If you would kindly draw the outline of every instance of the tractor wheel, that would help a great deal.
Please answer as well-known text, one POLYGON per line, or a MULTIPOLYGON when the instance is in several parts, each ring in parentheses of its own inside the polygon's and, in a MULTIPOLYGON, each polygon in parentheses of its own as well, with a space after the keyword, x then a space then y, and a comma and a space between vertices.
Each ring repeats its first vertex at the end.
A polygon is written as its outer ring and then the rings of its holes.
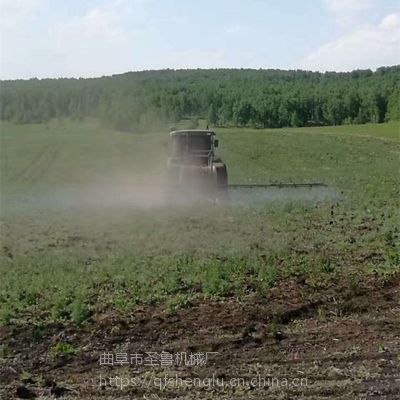
POLYGON ((217 182, 217 187, 223 189, 227 188, 228 184, 228 178, 226 165, 221 163, 222 164, 220 164, 216 166, 217 182))

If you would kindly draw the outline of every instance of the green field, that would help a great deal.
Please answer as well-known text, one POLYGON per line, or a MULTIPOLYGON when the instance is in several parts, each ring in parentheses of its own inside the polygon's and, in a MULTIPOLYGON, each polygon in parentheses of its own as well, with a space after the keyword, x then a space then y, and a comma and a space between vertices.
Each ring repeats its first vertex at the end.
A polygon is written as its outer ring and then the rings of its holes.
POLYGON ((129 188, 143 182, 156 184, 161 179, 166 155, 168 135, 164 133, 132 134, 103 129, 94 122, 78 123, 62 120, 46 125, 19 126, 3 123, 2 130, 2 242, 3 246, 1 291, 2 321, 23 318, 43 319, 73 316, 71 303, 83 301, 88 308, 103 306, 129 308, 132 304, 169 299, 173 296, 228 295, 241 296, 249 282, 262 292, 264 275, 273 280, 299 273, 323 270, 328 263, 335 272, 375 271, 386 273, 398 269, 397 251, 399 190, 399 142, 394 140, 400 124, 269 130, 219 129, 220 154, 228 166, 230 183, 323 182, 329 186, 328 196, 321 199, 303 192, 276 190, 260 204, 249 201, 229 205, 196 204, 181 206, 167 206, 156 201, 159 193, 150 191, 141 203, 134 202, 144 188, 131 192, 129 188), (94 304, 88 304, 99 284, 108 288, 94 304))
POLYGON ((272 189, 256 201, 248 193, 241 201, 215 204, 209 202, 171 203, 163 200, 157 185, 161 185, 168 141, 168 133, 129 133, 104 129, 96 121, 78 122, 55 120, 48 124, 24 125, 1 123, 1 208, 0 325, 45 331, 53 326, 84 326, 98 323, 104 315, 131 316, 138 310, 161 310, 165 318, 175 318, 183 310, 205 303, 235 305, 255 304, 252 312, 257 316, 257 307, 273 305, 274 331, 285 319, 276 317, 291 301, 280 302, 276 289, 284 285, 290 294, 294 284, 302 301, 316 304, 314 318, 325 321, 361 312, 352 302, 354 297, 367 304, 372 301, 367 295, 379 287, 397 282, 400 270, 399 244, 400 156, 399 123, 334 127, 263 130, 221 128, 216 130, 220 141, 219 153, 227 165, 230 183, 322 182, 329 186, 323 191, 272 189))

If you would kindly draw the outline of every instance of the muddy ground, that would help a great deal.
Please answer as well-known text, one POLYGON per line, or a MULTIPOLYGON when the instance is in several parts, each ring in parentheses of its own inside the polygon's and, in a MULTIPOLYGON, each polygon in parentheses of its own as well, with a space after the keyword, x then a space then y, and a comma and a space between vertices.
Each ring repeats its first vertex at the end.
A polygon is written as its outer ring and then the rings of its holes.
POLYGON ((349 399, 398 399, 400 395, 400 279, 369 278, 356 290, 347 282, 339 282, 332 290, 309 291, 306 284, 295 280, 281 282, 262 300, 251 295, 242 302, 234 299, 194 302, 172 314, 160 306, 142 306, 128 314, 104 313, 94 316, 82 326, 57 323, 39 326, 14 325, 0 328, 1 351, 1 398, 113 398, 150 399, 179 398, 183 399, 210 398, 322 399, 326 398, 349 399), (161 353, 173 355, 173 362, 161 361, 161 353), (127 354, 128 362, 117 363, 117 354, 127 354), (112 359, 105 365, 104 353, 112 354, 112 359), (150 362, 148 353, 152 353, 157 361, 150 362), (186 353, 186 365, 183 358, 176 355, 186 353), (143 355, 141 364, 138 355, 143 355), (200 354, 196 361, 194 354, 200 354))

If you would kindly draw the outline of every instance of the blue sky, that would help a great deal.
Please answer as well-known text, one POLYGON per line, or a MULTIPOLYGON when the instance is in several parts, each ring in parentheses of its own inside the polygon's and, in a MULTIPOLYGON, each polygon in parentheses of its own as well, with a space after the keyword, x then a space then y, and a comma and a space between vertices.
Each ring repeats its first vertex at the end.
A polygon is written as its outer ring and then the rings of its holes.
POLYGON ((134 70, 170 68, 197 68, 242 67, 348 71, 357 68, 375 68, 382 65, 400 64, 400 2, 392 0, 185 0, 0 0, 0 79, 40 77, 88 77, 114 74, 134 70))

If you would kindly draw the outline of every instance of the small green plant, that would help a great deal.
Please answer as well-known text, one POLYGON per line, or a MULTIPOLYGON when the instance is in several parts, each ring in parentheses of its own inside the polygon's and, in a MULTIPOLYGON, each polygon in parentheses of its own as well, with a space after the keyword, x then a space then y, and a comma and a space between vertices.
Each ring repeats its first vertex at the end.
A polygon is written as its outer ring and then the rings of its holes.
POLYGON ((45 329, 43 325, 36 325, 33 331, 33 338, 35 342, 39 342, 42 340, 44 332, 45 329))
POLYGON ((318 307, 317 312, 317 317, 319 321, 326 321, 327 317, 326 309, 322 307, 318 307))
POLYGON ((335 265, 328 259, 322 259, 321 262, 321 271, 325 273, 330 273, 334 272, 335 268, 335 265))
POLYGON ((206 269, 203 277, 202 288, 204 293, 208 295, 215 295, 224 296, 228 294, 231 287, 228 274, 225 270, 222 265, 215 263, 217 264, 206 265, 205 267, 206 269))
POLYGON ((51 311, 52 317, 54 320, 69 319, 70 315, 70 308, 71 300, 70 296, 66 293, 62 292, 57 296, 51 311))
POLYGON ((282 332, 281 325, 278 321, 274 320, 272 320, 269 325, 271 334, 274 339, 277 340, 281 340, 283 336, 282 332))
POLYGON ((365 291, 366 290, 362 287, 360 279, 355 275, 352 275, 350 279, 350 289, 353 295, 357 296, 362 295, 365 291))
POLYGON ((378 348, 378 352, 380 353, 384 353, 388 351, 388 350, 384 343, 380 343, 378 348))
POLYGON ((75 349, 71 344, 62 342, 58 342, 52 349, 53 354, 58 355, 71 355, 75 354, 76 350, 75 349))
POLYGON ((395 247, 396 245, 396 239, 395 241, 396 234, 391 230, 387 230, 384 234, 384 238, 387 245, 391 247, 395 247))
POLYGON ((168 299, 167 300, 165 304, 165 311, 167 315, 175 315, 178 310, 190 306, 192 299, 193 301, 193 296, 186 294, 180 294, 182 295, 177 295, 168 299))
POLYGON ((391 267, 395 267, 399 268, 400 266, 400 252, 398 249, 394 248, 391 247, 387 252, 387 257, 386 257, 388 262, 391 267))
POLYGON ((80 324, 84 322, 90 315, 90 310, 89 305, 85 298, 83 296, 79 296, 72 302, 71 306, 71 310, 70 314, 71 320, 78 324, 80 324))
POLYGON ((0 310, 0 324, 5 325, 11 324, 10 323, 11 321, 13 316, 12 312, 9 306, 5 304, 2 304, 0 310))
POLYGON ((24 382, 31 382, 33 379, 33 377, 31 373, 27 371, 23 371, 20 375, 19 379, 24 382))
POLYGON ((258 278, 262 284, 268 286, 266 287, 271 287, 275 285, 278 280, 279 276, 279 271, 277 266, 275 265, 263 265, 259 270, 258 278))
POLYGON ((312 276, 312 268, 310 264, 307 260, 301 260, 299 264, 294 267, 294 275, 298 276, 300 278, 305 280, 310 277, 311 274, 312 276))

